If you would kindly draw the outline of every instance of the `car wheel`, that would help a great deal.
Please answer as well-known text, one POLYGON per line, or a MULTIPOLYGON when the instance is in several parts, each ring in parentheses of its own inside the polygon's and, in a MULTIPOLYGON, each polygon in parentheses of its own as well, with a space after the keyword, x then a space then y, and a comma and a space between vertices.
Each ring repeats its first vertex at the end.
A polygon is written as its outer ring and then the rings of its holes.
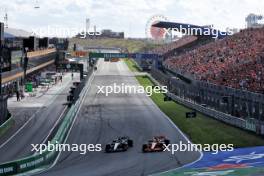
POLYGON ((110 150, 111 147, 108 143, 105 148, 105 152, 107 153, 111 151, 110 150))
POLYGON ((148 151, 146 151, 147 147, 147 144, 143 144, 142 149, 143 154, 144 153, 148 151))
POLYGON ((128 140, 128 145, 129 147, 133 147, 133 140, 128 140))
POLYGON ((167 145, 170 144, 170 140, 167 139, 163 142, 167 145))

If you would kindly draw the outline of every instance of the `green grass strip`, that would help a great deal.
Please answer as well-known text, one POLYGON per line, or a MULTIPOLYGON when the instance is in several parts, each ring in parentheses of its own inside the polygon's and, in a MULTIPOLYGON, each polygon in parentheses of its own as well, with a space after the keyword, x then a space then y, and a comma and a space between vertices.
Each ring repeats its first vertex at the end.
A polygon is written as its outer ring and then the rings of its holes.
POLYGON ((134 60, 130 59, 124 59, 124 60, 130 71, 135 72, 140 72, 140 70, 136 64, 134 60))
MULTIPOLYGON (((151 98, 164 113, 181 129, 193 143, 200 144, 234 144, 234 147, 240 147, 259 146, 264 145, 264 141, 261 137, 254 134, 232 126, 226 124, 205 115, 198 113, 196 118, 191 118, 187 119, 184 114, 193 110, 188 108, 173 101, 164 102, 164 95, 161 93, 153 93, 151 98)), ((149 77, 145 76, 135 76, 140 84, 145 87, 148 86, 152 86, 153 84, 149 77)))

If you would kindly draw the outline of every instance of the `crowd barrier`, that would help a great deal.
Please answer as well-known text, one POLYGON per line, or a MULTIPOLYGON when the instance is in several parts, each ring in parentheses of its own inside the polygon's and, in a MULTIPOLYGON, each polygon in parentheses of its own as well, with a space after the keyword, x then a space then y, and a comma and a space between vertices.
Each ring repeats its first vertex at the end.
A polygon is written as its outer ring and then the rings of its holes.
MULTIPOLYGON (((264 135, 264 123, 257 118, 256 116, 252 115, 252 118, 246 118, 246 119, 233 116, 230 112, 232 110, 230 105, 222 104, 221 102, 223 97, 226 96, 230 98, 230 94, 234 94, 233 90, 230 93, 229 89, 224 89, 225 92, 222 92, 222 89, 217 88, 210 86, 208 88, 208 83, 205 83, 206 87, 201 87, 201 83, 191 84, 187 84, 175 78, 156 69, 152 69, 150 77, 154 82, 158 84, 167 85, 170 92, 168 95, 170 97, 175 101, 183 105, 191 108, 216 119, 237 127, 259 134, 264 135), (198 95, 203 100, 197 101, 198 95), (206 106, 202 106, 204 102, 206 106)), ((256 105, 255 110, 258 109, 258 113, 260 108, 259 105, 263 106, 262 101, 262 95, 257 95, 253 93, 251 94, 247 92, 248 95, 245 95, 243 101, 250 101, 254 102, 259 100, 259 102, 255 104, 254 103, 250 103, 251 106, 256 105), (254 96, 260 97, 258 99, 254 96)), ((237 97, 236 95, 233 101, 233 106, 237 107, 239 102, 235 101, 237 97)))

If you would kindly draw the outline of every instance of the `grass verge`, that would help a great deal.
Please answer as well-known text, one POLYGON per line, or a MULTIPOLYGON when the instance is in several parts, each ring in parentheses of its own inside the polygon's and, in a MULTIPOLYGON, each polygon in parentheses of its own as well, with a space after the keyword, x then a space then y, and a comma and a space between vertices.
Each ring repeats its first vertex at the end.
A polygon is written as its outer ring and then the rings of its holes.
POLYGON ((112 47, 126 49, 131 53, 144 51, 149 50, 150 50, 159 46, 161 46, 161 44, 150 43, 150 42, 146 40, 128 39, 116 39, 112 38, 96 39, 84 39, 72 38, 68 40, 70 41, 70 47, 68 48, 72 48, 73 44, 75 43, 81 46, 92 47, 112 47))
POLYGON ((135 72, 140 72, 140 70, 136 64, 134 60, 130 59, 124 59, 124 60, 130 71, 135 72))
MULTIPOLYGON (((194 143, 199 144, 234 144, 234 147, 240 147, 259 146, 264 145, 264 141, 261 137, 254 134, 232 126, 226 124, 204 115, 198 112, 196 118, 186 119, 184 114, 192 110, 173 101, 163 102, 164 96, 162 93, 153 93, 151 98, 164 113, 178 126, 181 131, 185 133, 190 140, 194 143)), ((145 87, 146 86, 150 86, 154 85, 148 76, 136 76, 136 78, 141 85, 145 87)))

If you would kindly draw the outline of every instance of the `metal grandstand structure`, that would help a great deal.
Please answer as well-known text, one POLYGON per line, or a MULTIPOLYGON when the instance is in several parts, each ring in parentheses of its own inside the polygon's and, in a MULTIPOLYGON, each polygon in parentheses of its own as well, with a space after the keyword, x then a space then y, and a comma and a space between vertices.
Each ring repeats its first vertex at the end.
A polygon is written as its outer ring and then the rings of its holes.
POLYGON ((225 37, 229 35, 227 32, 220 31, 216 29, 214 29, 211 25, 207 26, 202 26, 190 24, 173 22, 164 21, 160 21, 152 25, 154 27, 163 28, 172 30, 176 30, 183 33, 183 30, 185 35, 190 35, 203 36, 207 35, 207 36, 220 39, 225 37))
POLYGON ((262 27, 264 26, 264 23, 261 22, 261 20, 264 20, 264 16, 262 15, 258 15, 251 13, 245 18, 247 28, 251 28, 262 27))

